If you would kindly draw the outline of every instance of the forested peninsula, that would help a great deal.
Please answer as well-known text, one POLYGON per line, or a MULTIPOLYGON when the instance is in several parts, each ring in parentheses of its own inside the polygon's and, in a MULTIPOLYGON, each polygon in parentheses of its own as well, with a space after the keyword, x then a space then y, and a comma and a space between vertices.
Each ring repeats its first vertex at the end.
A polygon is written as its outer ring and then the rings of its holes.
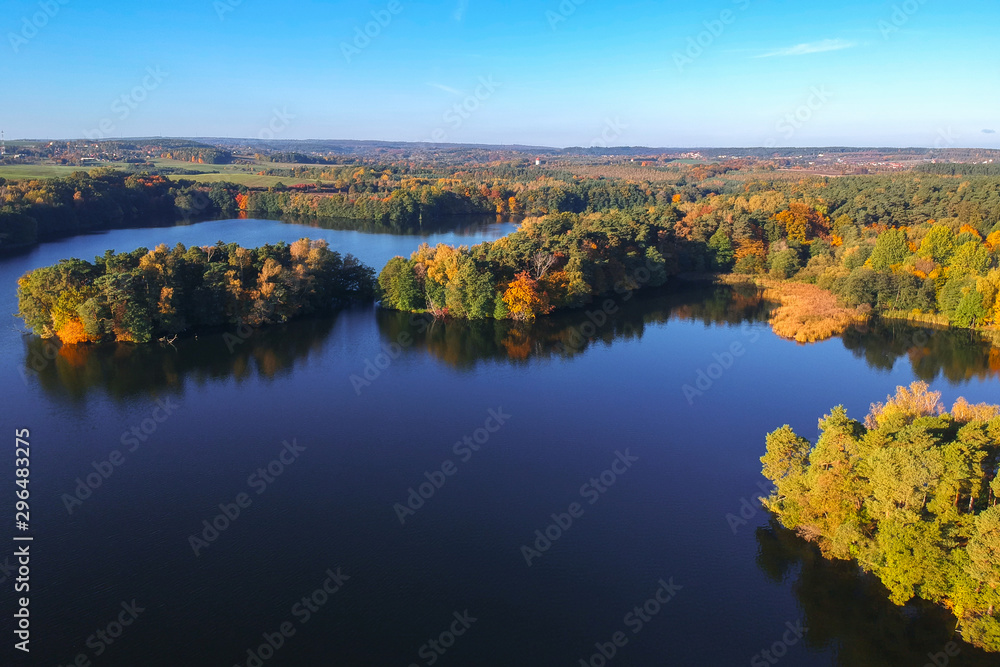
POLYGON ((855 560, 864 570, 878 576, 897 605, 916 597, 943 605, 955 614, 964 640, 990 651, 1000 651, 1000 477, 1000 406, 972 405, 961 398, 946 412, 939 392, 932 392, 924 382, 907 387, 901 387, 883 403, 873 404, 863 423, 850 418, 841 405, 819 420, 820 434, 815 444, 800 436, 787 425, 767 435, 767 453, 762 458, 764 476, 774 483, 775 490, 763 503, 784 525, 818 545, 826 557, 855 560))

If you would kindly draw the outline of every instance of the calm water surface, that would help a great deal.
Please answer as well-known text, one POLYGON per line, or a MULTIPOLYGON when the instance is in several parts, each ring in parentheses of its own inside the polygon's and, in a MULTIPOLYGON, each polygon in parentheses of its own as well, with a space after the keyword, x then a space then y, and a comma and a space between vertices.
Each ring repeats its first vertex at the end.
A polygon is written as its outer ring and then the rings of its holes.
MULTIPOLYGON (((32 660, 23 664, 69 665, 82 653, 95 665, 498 665, 601 665, 615 648, 608 665, 746 665, 801 624, 805 637, 786 648, 781 665, 923 665, 952 639, 953 620, 921 605, 893 607, 879 585, 847 564, 827 562, 755 507, 765 433, 785 423, 814 438, 819 417, 841 402, 856 419, 899 385, 926 378, 947 399, 1000 402, 996 355, 969 333, 923 331, 903 326, 873 326, 818 345, 802 346, 777 339, 765 324, 766 306, 754 291, 709 287, 676 288, 616 301, 609 317, 568 312, 523 329, 506 323, 435 323, 367 307, 260 331, 234 346, 218 334, 180 341, 176 346, 110 346, 62 350, 53 357, 39 340, 21 335, 14 317, 1 333, 4 427, 32 429, 32 660), (78 485, 118 451, 119 466, 81 503, 66 504, 78 485), (144 611, 117 638, 99 636, 132 600, 144 611), (267 634, 280 647, 256 658, 267 634)), ((172 228, 117 231, 44 245, 28 254, 0 261, 0 302, 8 314, 16 310, 15 281, 24 271, 70 256, 90 258, 109 248, 236 241, 249 246, 312 235, 379 268, 394 254, 408 255, 421 241, 473 244, 509 233, 511 225, 492 225, 428 238, 375 235, 243 219, 172 228)), ((968 645, 952 665, 997 665, 968 645)))

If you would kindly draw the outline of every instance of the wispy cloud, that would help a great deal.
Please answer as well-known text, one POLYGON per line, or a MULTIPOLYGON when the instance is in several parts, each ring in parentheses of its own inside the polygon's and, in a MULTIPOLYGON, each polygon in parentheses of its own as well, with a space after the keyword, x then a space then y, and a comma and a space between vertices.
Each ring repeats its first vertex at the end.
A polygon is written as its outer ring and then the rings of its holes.
POLYGON ((431 82, 427 84, 430 86, 436 88, 453 95, 461 97, 465 95, 462 92, 452 87, 443 84, 431 82))
POLYGON ((757 58, 798 56, 840 50, 851 48, 857 45, 855 42, 849 42, 845 40, 837 39, 829 39, 816 42, 804 43, 789 47, 779 49, 756 56, 757 58))
POLYGON ((469 0, 458 0, 458 3, 453 15, 455 20, 461 22, 464 18, 464 16, 468 7, 469 0))

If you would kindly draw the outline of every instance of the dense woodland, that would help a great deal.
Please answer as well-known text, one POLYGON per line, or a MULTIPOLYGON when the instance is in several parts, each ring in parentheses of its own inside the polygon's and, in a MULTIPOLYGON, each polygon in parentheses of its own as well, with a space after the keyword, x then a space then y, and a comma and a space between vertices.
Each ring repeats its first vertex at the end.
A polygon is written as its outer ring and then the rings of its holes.
POLYGON ((986 175, 993 165, 926 164, 912 173, 876 176, 798 177, 741 159, 720 163, 645 168, 585 166, 572 173, 572 165, 547 169, 519 162, 443 167, 405 163, 297 165, 293 170, 317 170, 318 184, 255 189, 224 183, 206 184, 100 169, 61 179, 0 182, 0 248, 15 247, 55 236, 174 218, 250 215, 356 221, 401 233, 440 226, 441 221, 476 213, 502 214, 526 218, 521 233, 477 248, 427 249, 389 263, 381 279, 387 308, 426 310, 455 317, 531 319, 552 309, 583 306, 635 279, 642 286, 658 286, 672 273, 705 271, 769 276, 812 283, 837 295, 845 306, 965 327, 1000 324, 1000 177, 986 175))
POLYGON ((640 214, 613 213, 580 215, 567 213, 526 220, 518 231, 497 241, 472 247, 422 246, 408 259, 396 258, 390 261, 379 276, 383 305, 399 310, 428 310, 438 315, 474 319, 492 318, 528 321, 557 309, 583 306, 599 295, 628 292, 641 287, 663 285, 674 268, 663 255, 670 255, 670 211, 653 208, 640 214))
POLYGON ((957 616, 964 639, 989 651, 1000 651, 1000 475, 1000 406, 970 405, 962 398, 946 413, 939 395, 922 382, 901 388, 883 404, 874 404, 864 423, 849 418, 843 407, 838 407, 819 421, 820 435, 815 445, 785 426, 767 435, 767 453, 762 458, 764 476, 776 484, 765 504, 787 528, 818 544, 827 557, 855 560, 866 570, 878 576, 897 605, 916 597, 944 605, 957 616))
MULTIPOLYGON (((630 208, 611 205, 606 212, 567 217, 561 214, 526 220, 523 232, 485 247, 461 250, 495 279, 497 292, 505 293, 516 275, 533 279, 538 295, 534 315, 550 307, 581 305, 608 291, 607 276, 613 284, 635 266, 635 252, 667 273, 712 271, 775 277, 813 283, 836 294, 847 305, 968 327, 1000 323, 1000 179, 987 177, 877 176, 734 182, 709 173, 695 191, 690 185, 677 190, 666 204, 649 204, 630 208), (575 286, 568 292, 555 286, 564 273, 575 286), (561 274, 545 281, 549 270, 561 274), (719 192, 700 191, 715 185, 719 192)), ((402 302, 390 294, 385 304, 399 309, 414 305, 438 311, 448 305, 439 298, 436 276, 428 284, 416 264, 428 263, 415 255, 410 261, 420 295, 402 302)), ((461 316, 462 309, 449 308, 449 313, 461 316)), ((390 270, 398 273, 398 260, 390 270)))
POLYGON ((106 341, 145 343, 155 339, 230 325, 253 327, 288 321, 300 316, 328 312, 351 300, 371 300, 374 295, 373 270, 358 263, 355 258, 330 251, 325 242, 302 239, 292 244, 267 245, 256 249, 243 248, 235 244, 185 248, 181 243, 171 250, 163 244, 151 251, 143 247, 129 253, 108 253, 92 262, 74 259, 27 273, 18 283, 19 315, 37 335, 57 338, 64 344, 106 341))

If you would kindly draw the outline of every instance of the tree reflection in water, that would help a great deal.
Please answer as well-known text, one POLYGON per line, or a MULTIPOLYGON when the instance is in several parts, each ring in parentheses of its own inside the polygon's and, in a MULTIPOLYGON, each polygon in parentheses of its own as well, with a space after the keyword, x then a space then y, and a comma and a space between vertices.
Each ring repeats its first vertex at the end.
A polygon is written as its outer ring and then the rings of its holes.
POLYGON ((888 592, 876 577, 864 573, 851 562, 825 559, 816 547, 773 520, 756 531, 758 546, 757 563, 762 572, 775 583, 790 582, 805 617, 806 643, 817 649, 835 647, 838 665, 845 667, 897 667, 904 664, 919 667, 930 662, 929 654, 941 653, 949 642, 955 642, 961 652, 948 663, 956 667, 996 667, 998 658, 966 643, 954 631, 956 620, 946 610, 916 599, 901 607, 889 602, 888 592))

